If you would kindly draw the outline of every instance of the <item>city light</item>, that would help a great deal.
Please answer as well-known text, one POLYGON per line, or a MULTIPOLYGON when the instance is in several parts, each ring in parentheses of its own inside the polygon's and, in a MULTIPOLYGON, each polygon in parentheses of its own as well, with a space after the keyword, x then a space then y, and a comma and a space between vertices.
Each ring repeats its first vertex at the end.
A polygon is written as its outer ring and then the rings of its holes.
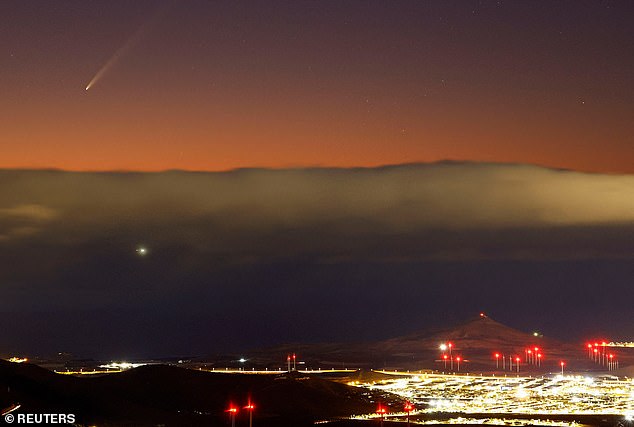
POLYGON ((634 397, 631 379, 599 376, 594 378, 573 375, 541 377, 515 376, 483 376, 471 375, 411 374, 401 373, 399 378, 368 383, 362 383, 357 386, 397 394, 418 407, 418 413, 450 412, 455 413, 488 414, 563 414, 582 414, 586 415, 609 414, 628 414, 634 406, 634 397))
POLYGON ((145 363, 139 363, 119 362, 110 362, 112 363, 101 365, 98 366, 101 368, 119 370, 126 370, 146 365, 145 363))

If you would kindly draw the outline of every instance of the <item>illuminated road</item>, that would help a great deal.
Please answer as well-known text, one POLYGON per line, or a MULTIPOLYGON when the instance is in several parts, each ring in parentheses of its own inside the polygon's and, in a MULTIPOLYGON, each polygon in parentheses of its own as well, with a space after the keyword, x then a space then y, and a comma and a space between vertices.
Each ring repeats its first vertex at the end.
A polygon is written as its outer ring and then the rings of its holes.
MULTIPOLYGON (((260 374, 264 375, 269 374, 281 374, 286 373, 289 371, 278 369, 280 370, 261 370, 231 369, 227 368, 217 369, 214 368, 210 369, 199 368, 194 370, 207 372, 237 374, 260 374)), ((112 368, 107 369, 93 369, 65 370, 63 371, 57 370, 53 372, 64 375, 98 375, 119 373, 131 368, 116 369, 112 368)), ((321 374, 344 373, 352 373, 357 372, 357 369, 319 369, 317 370, 301 370, 295 371, 304 374, 321 374)))
POLYGON ((607 376, 591 377, 576 376, 524 377, 512 376, 506 377, 465 375, 405 374, 401 377, 370 383, 349 383, 357 386, 394 393, 399 395, 418 405, 422 413, 442 412, 472 414, 536 414, 623 415, 629 418, 634 414, 634 384, 632 379, 607 376))
POLYGON ((95 370, 97 369, 90 370, 86 370, 73 371, 69 370, 63 371, 55 370, 54 372, 58 374, 67 375, 99 375, 117 373, 124 372, 120 369, 114 370, 95 370))
POLYGON ((608 347, 615 347, 630 348, 634 348, 634 342, 611 342, 605 345, 608 347))
MULTIPOLYGON (((275 374, 288 373, 288 370, 264 370, 222 369, 207 369, 199 368, 198 370, 207 372, 241 374, 275 374)), ((317 370, 300 370, 294 371, 303 374, 315 374, 338 373, 352 373, 357 372, 357 369, 319 369, 317 370)))
POLYGON ((8 414, 20 408, 22 406, 19 404, 14 404, 8 408, 2 410, 0 414, 0 416, 3 416, 8 414))

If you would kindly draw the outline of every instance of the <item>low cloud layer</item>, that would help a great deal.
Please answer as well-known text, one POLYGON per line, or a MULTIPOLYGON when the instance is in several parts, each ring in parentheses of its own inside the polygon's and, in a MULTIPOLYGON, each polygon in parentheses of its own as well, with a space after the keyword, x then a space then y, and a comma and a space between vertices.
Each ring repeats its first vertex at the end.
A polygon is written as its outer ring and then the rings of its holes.
MULTIPOLYGON (((216 313, 225 320, 232 318, 212 296, 246 298, 238 288, 262 291, 257 307, 262 313, 277 309, 281 283, 303 289, 299 294, 308 296, 317 287, 347 295, 351 287, 373 296, 375 282, 349 278, 354 266, 383 265, 396 276, 417 270, 411 266, 423 263, 434 268, 451 263, 486 265, 491 262, 550 263, 573 263, 632 262, 634 254, 634 176, 588 174, 522 165, 442 163, 363 169, 240 170, 221 173, 77 173, 54 171, 0 171, 0 288, 4 294, 0 307, 2 313, 76 311, 78 307, 108 313, 118 309, 141 313, 168 310, 167 302, 176 298, 181 307, 169 308, 179 312, 216 313), (323 286, 316 276, 341 266, 348 274, 323 286), (144 258, 134 251, 142 244, 149 252, 144 258), (198 304, 211 297, 207 312, 198 304)), ((473 283, 486 296, 490 286, 474 272, 473 283)), ((618 275, 606 286, 620 287, 626 278, 618 275)), ((422 279, 416 294, 429 291, 422 279)))
POLYGON ((154 173, 74 173, 50 171, 3 171, 0 175, 2 179, 0 217, 23 217, 38 220, 49 219, 60 211, 64 219, 81 217, 83 221, 98 224, 115 220, 123 223, 145 217, 150 220, 177 219, 183 217, 215 216, 227 220, 229 225, 263 228, 274 226, 306 226, 310 224, 351 220, 369 221, 393 231, 438 228, 468 229, 554 225, 602 225, 634 222, 634 176, 588 174, 529 166, 445 163, 429 165, 410 165, 368 169, 239 170, 225 173, 198 173, 176 172, 154 173))

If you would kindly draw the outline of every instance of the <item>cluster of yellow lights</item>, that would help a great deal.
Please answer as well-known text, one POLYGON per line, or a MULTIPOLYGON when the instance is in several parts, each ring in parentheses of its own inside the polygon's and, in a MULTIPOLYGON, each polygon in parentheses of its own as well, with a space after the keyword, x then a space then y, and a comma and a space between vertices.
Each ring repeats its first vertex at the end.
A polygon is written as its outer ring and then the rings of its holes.
POLYGON ((10 357, 12 358, 6 359, 10 362, 15 363, 23 363, 28 362, 28 359, 26 358, 14 357, 10 357))
POLYGON ((634 406, 634 383, 632 379, 607 376, 588 377, 584 376, 562 375, 540 377, 456 375, 440 375, 436 374, 410 375, 405 374, 401 377, 372 383, 359 384, 358 386, 390 392, 401 396, 421 408, 421 413, 445 412, 479 414, 505 413, 510 414, 581 414, 585 415, 608 414, 621 414, 627 418, 632 418, 634 406))
MULTIPOLYGON (((539 426, 562 427, 575 427, 581 425, 573 421, 571 422, 562 421, 535 419, 495 418, 477 418, 455 417, 457 418, 425 420, 416 420, 416 425, 438 425, 442 424, 453 425, 488 425, 511 426, 539 426)), ((369 414, 350 417, 354 419, 368 419, 381 417, 376 414, 369 414)), ((406 415, 403 413, 394 413, 395 416, 401 416, 406 415)))

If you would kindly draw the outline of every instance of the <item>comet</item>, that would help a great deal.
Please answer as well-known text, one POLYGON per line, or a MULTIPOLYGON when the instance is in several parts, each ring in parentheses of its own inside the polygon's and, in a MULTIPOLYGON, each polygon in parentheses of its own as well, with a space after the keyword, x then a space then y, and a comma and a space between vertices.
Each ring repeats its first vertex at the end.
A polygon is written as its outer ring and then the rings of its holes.
POLYGON ((91 88, 118 62, 122 55, 126 53, 136 44, 135 37, 132 37, 112 56, 110 58, 98 71, 90 81, 85 89, 87 91, 91 88))
POLYGON ((143 23, 126 41, 105 63, 97 72, 89 82, 85 88, 85 92, 89 90, 98 82, 119 62, 121 58, 125 56, 135 47, 139 44, 139 43, 162 18, 167 10, 170 3, 165 3, 155 11, 148 20, 143 23))

